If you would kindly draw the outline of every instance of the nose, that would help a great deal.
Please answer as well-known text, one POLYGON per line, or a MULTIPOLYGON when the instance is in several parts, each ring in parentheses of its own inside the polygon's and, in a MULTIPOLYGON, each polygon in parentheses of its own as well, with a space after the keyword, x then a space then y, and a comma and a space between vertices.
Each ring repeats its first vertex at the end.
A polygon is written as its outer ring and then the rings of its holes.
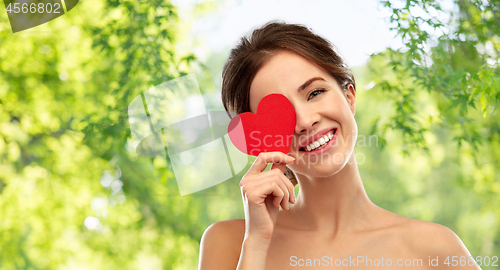
POLYGON ((319 122, 321 116, 317 113, 299 109, 295 107, 296 113, 296 122, 295 133, 299 135, 307 134, 307 133, 311 134, 314 130, 319 122))

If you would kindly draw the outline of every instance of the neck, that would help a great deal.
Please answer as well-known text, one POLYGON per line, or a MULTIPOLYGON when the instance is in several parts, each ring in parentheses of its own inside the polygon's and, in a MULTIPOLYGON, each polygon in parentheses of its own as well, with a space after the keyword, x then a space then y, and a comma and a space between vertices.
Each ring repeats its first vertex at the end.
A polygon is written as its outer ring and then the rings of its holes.
POLYGON ((329 234, 335 234, 340 231, 355 229, 360 224, 360 220, 368 220, 376 206, 371 202, 366 193, 358 170, 354 152, 353 152, 347 163, 340 171, 333 175, 321 178, 316 178, 304 175, 297 175, 300 184, 300 188, 296 204, 290 206, 289 214, 296 220, 300 220, 298 229, 303 230, 311 230, 323 232, 329 234))

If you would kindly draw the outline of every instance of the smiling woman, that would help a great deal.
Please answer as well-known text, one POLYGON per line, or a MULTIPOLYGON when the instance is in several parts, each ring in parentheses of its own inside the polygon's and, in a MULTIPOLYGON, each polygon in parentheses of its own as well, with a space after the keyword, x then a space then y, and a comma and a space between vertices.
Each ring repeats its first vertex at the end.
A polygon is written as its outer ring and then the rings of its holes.
MULTIPOLYGON (((431 259, 456 256, 468 258, 470 254, 459 238, 449 228, 436 224, 403 217, 383 209, 371 202, 366 193, 359 172, 354 152, 357 134, 357 126, 355 118, 356 96, 354 77, 330 43, 303 26, 281 22, 271 22, 252 32, 249 39, 244 37, 236 48, 232 50, 223 72, 222 98, 226 110, 238 113, 249 112, 256 113, 258 103, 268 95, 275 93, 284 95, 293 105, 296 115, 296 125, 288 155, 278 152, 261 153, 240 182, 246 218, 213 223, 204 233, 201 243, 199 269, 290 269, 296 266, 345 266, 344 262, 361 269, 369 269, 374 266, 389 268, 400 266, 398 262, 410 262, 421 269, 432 267, 431 259), (300 185, 299 193, 296 199, 293 187, 296 183, 300 185), (273 163, 271 170, 263 172, 268 163, 273 163)), ((480 269, 473 263, 461 268, 468 269, 480 269)), ((443 266, 444 261, 439 261, 439 266, 443 266)))

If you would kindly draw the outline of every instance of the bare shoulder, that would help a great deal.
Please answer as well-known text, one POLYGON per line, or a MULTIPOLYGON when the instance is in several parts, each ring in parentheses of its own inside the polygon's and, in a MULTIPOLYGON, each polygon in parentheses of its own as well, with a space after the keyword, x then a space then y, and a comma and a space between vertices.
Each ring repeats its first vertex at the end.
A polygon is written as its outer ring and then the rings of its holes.
POLYGON ((245 231, 245 219, 231 219, 214 223, 207 228, 202 236, 202 240, 208 240, 214 244, 221 242, 225 245, 231 244, 233 245, 237 245, 241 248, 245 231))
POLYGON ((405 238, 410 246, 417 252, 424 256, 470 256, 469 252, 459 237, 450 229, 445 226, 435 223, 424 221, 407 218, 403 218, 406 220, 402 224, 405 235, 405 238))
POLYGON ((229 220, 217 222, 209 226, 205 231, 201 239, 200 248, 199 269, 207 270, 212 269, 236 269, 242 246, 245 230, 245 219, 232 219, 229 220))
MULTIPOLYGON (((453 231, 445 226, 436 223, 408 218, 404 217, 381 208, 380 207, 379 219, 382 220, 378 236, 379 239, 389 239, 392 243, 396 243, 397 249, 400 255, 409 256, 415 258, 424 258, 426 261, 432 258, 439 258, 439 263, 440 269, 450 267, 452 265, 446 265, 446 261, 451 264, 453 259, 460 260, 463 256, 466 261, 471 255, 462 241, 453 231)), ((461 269, 480 269, 477 265, 471 266, 469 265, 461 267, 461 269)))

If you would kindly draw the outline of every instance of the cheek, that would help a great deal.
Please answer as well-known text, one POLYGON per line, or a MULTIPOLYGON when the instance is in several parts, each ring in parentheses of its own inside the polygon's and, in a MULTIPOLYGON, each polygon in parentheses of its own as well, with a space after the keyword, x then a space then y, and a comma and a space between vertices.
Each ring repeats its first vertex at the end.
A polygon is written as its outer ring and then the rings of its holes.
POLYGON ((314 105, 320 107, 324 113, 324 115, 328 117, 337 121, 344 121, 342 120, 346 118, 346 113, 348 109, 348 107, 341 100, 337 99, 342 97, 336 97, 334 98, 326 99, 326 98, 319 104, 314 105))
POLYGON ((332 101, 331 99, 323 104, 319 105, 329 110, 325 111, 324 116, 340 124, 341 130, 341 134, 338 139, 339 140, 338 144, 351 149, 355 143, 357 136, 357 125, 353 114, 351 110, 345 97, 339 95, 335 97, 336 99, 332 101))
POLYGON ((326 98, 324 98, 318 106, 321 106, 322 108, 326 108, 328 115, 335 119, 336 117, 340 121, 346 121, 346 120, 350 121, 353 116, 349 103, 345 96, 344 96, 339 93, 335 93, 334 95, 331 95, 326 98))

